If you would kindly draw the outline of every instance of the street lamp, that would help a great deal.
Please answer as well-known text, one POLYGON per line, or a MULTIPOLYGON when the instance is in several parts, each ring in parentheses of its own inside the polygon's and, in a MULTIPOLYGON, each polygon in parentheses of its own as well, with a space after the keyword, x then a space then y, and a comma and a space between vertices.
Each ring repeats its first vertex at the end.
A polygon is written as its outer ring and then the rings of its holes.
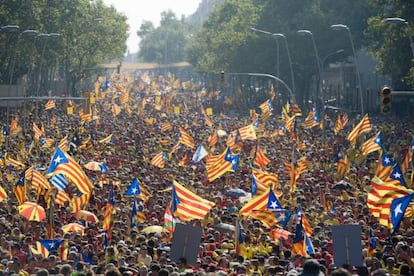
POLYGON ((344 52, 344 49, 338 49, 337 51, 330 53, 324 57, 321 61, 321 70, 324 70, 325 66, 325 64, 326 60, 332 56, 337 55, 335 54, 340 54, 344 52))
POLYGON ((361 109, 361 115, 364 115, 364 101, 362 93, 362 88, 360 76, 359 69, 357 62, 356 54, 351 32, 349 27, 347 25, 341 24, 335 24, 330 26, 332 30, 337 31, 342 30, 346 30, 350 41, 353 53, 356 76, 358 85, 357 90, 359 92, 361 109))
POLYGON ((19 26, 15 25, 4 25, 6 26, 2 26, 0 29, 1 32, 15 32, 19 30, 19 26))
MULTIPOLYGON (((275 38, 276 45, 277 49, 276 56, 276 76, 279 77, 280 75, 280 69, 279 71, 280 64, 279 66, 280 60, 279 42, 277 38, 275 38)), ((254 32, 262 33, 268 35, 272 35, 272 33, 264 30, 262 30, 255 28, 249 28, 254 32)))
POLYGON ((290 67, 291 80, 292 88, 293 92, 295 93, 295 84, 293 70, 292 64, 289 47, 288 44, 287 39, 285 35, 281 33, 273 33, 272 36, 274 36, 276 38, 280 38, 284 39, 287 53, 288 57, 288 59, 290 67))
POLYGON ((320 88, 321 74, 321 69, 320 60, 314 37, 312 32, 308 30, 299 30, 296 32, 300 35, 306 36, 310 36, 312 41, 313 46, 316 60, 316 63, 318 71, 319 76, 319 80, 317 83, 318 87, 317 88, 317 95, 316 95, 318 98, 320 91, 319 92, 320 88))
POLYGON ((39 96, 39 92, 42 80, 42 71, 43 59, 47 43, 48 40, 54 38, 58 37, 61 35, 58 33, 43 33, 38 35, 38 38, 43 39, 44 41, 41 54, 39 66, 39 74, 37 87, 36 94, 37 98, 39 96))
MULTIPOLYGON (((19 30, 19 26, 15 25, 5 25, 0 28, 0 32, 3 33, 3 32, 6 33, 13 33, 18 31, 19 30)), ((8 47, 9 43, 10 36, 7 37, 7 42, 6 44, 8 47)))
MULTIPOLYGON (((29 30, 25 30, 20 33, 17 39, 16 46, 15 46, 13 58, 11 67, 9 75, 10 75, 8 90, 8 97, 10 97, 10 91, 13 79, 14 71, 16 63, 17 55, 18 48, 21 41, 22 40, 28 38, 32 38, 36 36, 37 35, 37 31, 28 29, 29 30)), ((7 102, 7 124, 9 120, 9 99, 7 102)))
MULTIPOLYGON (((384 19, 384 21, 391 24, 400 25, 408 26, 409 24, 410 23, 406 20, 402 18, 394 17, 396 18, 388 18, 384 19)), ((408 31, 409 40, 410 42, 410 46, 412 53, 413 59, 414 57, 414 48, 412 36, 410 31, 408 31)))

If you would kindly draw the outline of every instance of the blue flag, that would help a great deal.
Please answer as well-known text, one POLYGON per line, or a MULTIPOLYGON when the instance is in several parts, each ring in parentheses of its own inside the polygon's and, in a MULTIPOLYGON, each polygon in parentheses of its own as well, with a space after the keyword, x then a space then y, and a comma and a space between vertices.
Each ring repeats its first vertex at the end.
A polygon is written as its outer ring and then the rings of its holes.
POLYGON ((267 207, 268 210, 279 210, 283 209, 278 199, 272 190, 270 190, 269 193, 269 195, 267 207))
POLYGON ((136 177, 128 188, 124 195, 127 196, 133 196, 140 195, 140 193, 141 195, 139 182, 137 178, 136 177))
POLYGON ((397 198, 392 201, 390 209, 391 213, 390 212, 392 227, 393 225, 393 231, 394 233, 398 231, 402 218, 403 220, 404 214, 411 200, 414 195, 414 193, 410 194, 402 197, 397 198))
POLYGON ((47 174, 49 174, 53 172, 59 165, 65 163, 69 163, 69 161, 66 157, 63 151, 58 147, 57 147, 55 152, 50 163, 49 170, 48 168, 47 174))
POLYGON ((64 239, 51 239, 47 240, 39 240, 40 244, 47 250, 50 252, 53 251, 57 251, 62 243, 63 243, 64 239))
POLYGON ((250 177, 251 181, 251 193, 253 197, 257 192, 258 185, 255 177, 252 173, 250 177))
POLYGON ((407 185, 404 179, 404 177, 399 164, 397 163, 396 163, 393 168, 390 174, 390 179, 398 181, 402 186, 407 187, 407 185))
POLYGON ((100 163, 99 166, 100 169, 103 174, 107 174, 109 171, 109 170, 106 164, 104 163, 100 163))

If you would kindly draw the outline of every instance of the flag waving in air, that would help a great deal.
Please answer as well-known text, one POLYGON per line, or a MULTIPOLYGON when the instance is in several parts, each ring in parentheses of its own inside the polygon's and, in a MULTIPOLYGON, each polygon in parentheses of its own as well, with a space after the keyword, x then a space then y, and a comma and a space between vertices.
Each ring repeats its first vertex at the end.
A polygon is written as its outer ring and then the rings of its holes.
POLYGON ((55 152, 50 163, 47 173, 48 176, 54 176, 52 175, 62 174, 76 186, 81 193, 86 194, 90 194, 93 188, 92 184, 88 177, 79 164, 66 153, 57 147, 55 152))
POLYGON ((277 197, 274 192, 270 189, 268 189, 268 191, 259 195, 254 197, 253 199, 248 202, 240 209, 239 214, 245 216, 249 216, 250 213, 255 210, 270 210, 274 211, 282 209, 281 205, 277 197))
POLYGON ((128 188, 124 195, 127 196, 136 196, 141 194, 139 182, 137 178, 136 177, 128 188))
POLYGON ((195 219, 203 219, 210 210, 215 204, 215 203, 202 198, 184 187, 184 186, 174 180, 172 190, 172 206, 171 210, 175 216, 184 221, 189 221, 195 219))
POLYGON ((182 128, 180 128, 179 131, 179 138, 178 142, 184 145, 185 145, 190 148, 193 149, 195 145, 194 143, 194 139, 189 135, 187 131, 182 128))
POLYGON ((379 132, 371 138, 366 141, 361 145, 360 150, 363 155, 368 155, 369 153, 377 151, 382 149, 382 137, 381 132, 379 132))
POLYGON ((355 146, 357 138, 360 134, 367 132, 371 130, 371 124, 367 113, 362 119, 354 128, 348 135, 347 138, 349 140, 353 147, 355 146))

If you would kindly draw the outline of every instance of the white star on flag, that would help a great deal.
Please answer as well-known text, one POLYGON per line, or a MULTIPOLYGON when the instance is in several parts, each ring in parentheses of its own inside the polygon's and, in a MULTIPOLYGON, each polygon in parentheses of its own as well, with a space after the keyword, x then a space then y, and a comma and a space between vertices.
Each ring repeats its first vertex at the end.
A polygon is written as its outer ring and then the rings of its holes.
POLYGON ((273 201, 271 203, 271 208, 274 209, 278 207, 277 202, 273 201))
POLYGON ((399 203, 394 210, 394 214, 395 218, 398 214, 402 213, 402 208, 401 210, 402 203, 399 203))
POLYGON ((395 172, 393 176, 398 179, 401 178, 401 174, 399 172, 395 172))
POLYGON ((54 160, 55 164, 59 164, 61 162, 62 158, 59 156, 57 156, 54 160))

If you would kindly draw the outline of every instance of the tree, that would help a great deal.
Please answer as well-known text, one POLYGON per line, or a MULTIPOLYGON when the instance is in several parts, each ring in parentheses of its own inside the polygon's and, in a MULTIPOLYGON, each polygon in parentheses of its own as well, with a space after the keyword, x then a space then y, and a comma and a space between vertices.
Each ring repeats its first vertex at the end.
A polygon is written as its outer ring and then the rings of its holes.
POLYGON ((0 43, 9 46, 0 48, 0 61, 4 65, 0 71, 1 82, 6 83, 9 76, 10 68, 13 61, 13 56, 16 56, 15 66, 13 81, 27 74, 32 81, 31 87, 37 87, 36 81, 39 74, 40 60, 44 49, 42 73, 43 79, 48 78, 55 72, 57 78, 66 79, 66 92, 75 96, 79 93, 77 85, 88 73, 85 69, 98 67, 102 63, 115 59, 121 59, 126 50, 126 45, 128 26, 126 22, 127 18, 114 9, 103 4, 102 0, 91 1, 85 0, 62 1, 58 0, 34 0, 32 1, 1 1, 0 6, 0 15, 1 21, 20 26, 20 31, 28 29, 36 30, 39 34, 60 33, 59 38, 47 43, 47 47, 44 47, 45 42, 41 37, 31 42, 21 40, 17 48, 18 35, 13 35, 2 33, 0 37, 0 43), (13 55, 16 50, 19 55, 13 55))
POLYGON ((241 70, 250 61, 249 57, 252 53, 248 43, 251 39, 253 35, 249 29, 254 26, 259 19, 262 6, 259 1, 247 0, 237 1, 232 0, 226 1, 219 5, 210 13, 209 17, 194 36, 187 49, 187 60, 194 65, 197 70, 205 72, 233 71, 234 69, 241 70))
POLYGON ((155 28, 153 24, 147 21, 142 23, 137 34, 140 38, 140 42, 139 49, 140 47, 139 57, 143 60, 149 62, 156 62, 160 64, 168 64, 185 60, 184 59, 184 48, 187 43, 189 35, 190 26, 184 22, 184 18, 180 20, 176 18, 175 14, 171 11, 161 12, 161 19, 159 27, 155 28))
POLYGON ((368 38, 369 44, 368 48, 371 54, 376 57, 378 63, 376 68, 378 73, 391 76, 393 88, 402 89, 410 89, 414 84, 414 77, 412 49, 409 43, 409 35, 414 36, 414 29, 411 24, 406 24, 398 25, 387 23, 384 19, 391 17, 398 17, 404 19, 410 23, 414 22, 414 2, 410 1, 384 1, 370 0, 370 2, 378 12, 375 16, 371 16, 368 21, 369 26, 366 32, 368 38))

